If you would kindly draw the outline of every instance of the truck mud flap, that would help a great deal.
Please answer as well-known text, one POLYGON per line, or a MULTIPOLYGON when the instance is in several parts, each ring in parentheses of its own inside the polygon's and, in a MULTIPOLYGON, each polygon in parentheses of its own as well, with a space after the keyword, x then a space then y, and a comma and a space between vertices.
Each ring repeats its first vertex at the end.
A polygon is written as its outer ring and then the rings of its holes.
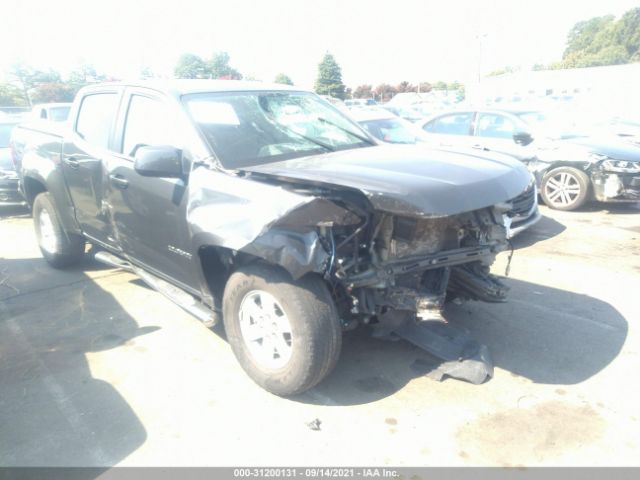
POLYGON ((437 381, 442 381, 445 376, 467 381, 474 384, 480 384, 489 378, 493 377, 493 364, 487 346, 476 341, 464 330, 447 323, 436 321, 416 321, 412 320, 393 330, 398 336, 423 349, 444 362, 433 365, 432 368, 425 368, 425 375, 437 381))

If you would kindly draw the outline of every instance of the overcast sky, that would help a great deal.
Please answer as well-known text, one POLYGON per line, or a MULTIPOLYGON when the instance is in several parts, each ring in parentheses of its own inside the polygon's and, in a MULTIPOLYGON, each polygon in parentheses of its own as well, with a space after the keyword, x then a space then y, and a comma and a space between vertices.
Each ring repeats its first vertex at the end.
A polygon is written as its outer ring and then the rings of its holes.
POLYGON ((605 14, 619 15, 640 4, 639 0, 526 1, 510 0, 481 1, 411 0, 370 1, 308 0, 141 1, 129 0, 3 0, 0 30, 0 70, 4 70, 16 59, 41 67, 51 66, 65 73, 82 60, 93 64, 99 71, 121 77, 136 76, 143 64, 162 74, 170 75, 177 57, 185 51, 207 57, 215 50, 229 52, 232 66, 245 74, 270 82, 278 72, 287 73, 299 86, 312 87, 317 73, 317 65, 326 51, 333 53, 341 66, 345 84, 353 87, 362 83, 390 83, 444 80, 468 82, 477 76, 479 67, 484 73, 509 65, 528 67, 535 63, 547 63, 560 59, 568 30, 578 21, 605 14))

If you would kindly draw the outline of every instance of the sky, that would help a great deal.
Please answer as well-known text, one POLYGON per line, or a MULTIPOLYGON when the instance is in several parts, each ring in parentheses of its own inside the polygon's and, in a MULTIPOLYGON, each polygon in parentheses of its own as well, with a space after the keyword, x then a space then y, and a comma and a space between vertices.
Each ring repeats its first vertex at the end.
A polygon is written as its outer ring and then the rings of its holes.
POLYGON ((17 60, 42 68, 51 67, 66 74, 81 62, 91 63, 100 72, 123 78, 136 77, 143 65, 162 75, 170 75, 180 53, 190 52, 208 58, 214 50, 230 53, 232 67, 263 81, 271 81, 279 71, 289 75, 297 86, 312 88, 317 74, 317 65, 327 51, 334 55, 342 69, 344 83, 352 87, 366 83, 370 84, 445 80, 468 83, 489 72, 509 65, 527 68, 536 63, 549 63, 561 59, 569 29, 578 21, 606 14, 620 15, 629 9, 640 6, 640 0, 525 1, 521 0, 459 0, 454 2, 426 0, 359 1, 317 0, 182 0, 178 1, 114 0, 3 0, 3 17, 0 27, 0 73, 17 60))

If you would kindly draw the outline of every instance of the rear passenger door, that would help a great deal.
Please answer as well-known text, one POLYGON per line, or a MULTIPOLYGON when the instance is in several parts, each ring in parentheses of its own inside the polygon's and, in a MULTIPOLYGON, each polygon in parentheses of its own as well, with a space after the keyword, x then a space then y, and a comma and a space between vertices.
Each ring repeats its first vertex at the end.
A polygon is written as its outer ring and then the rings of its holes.
POLYGON ((69 141, 64 143, 62 154, 62 169, 75 209, 75 216, 83 231, 92 240, 113 247, 115 243, 109 213, 108 204, 105 199, 106 177, 104 162, 111 144, 121 91, 115 88, 102 91, 93 91, 82 98, 69 141))
POLYGON ((439 116, 423 125, 423 129, 436 145, 447 147, 469 147, 473 146, 474 139, 473 134, 473 126, 474 112, 456 112, 439 116))
POLYGON ((183 140, 179 137, 176 115, 172 115, 168 99, 151 91, 139 89, 128 91, 123 102, 121 123, 117 136, 118 144, 108 159, 108 174, 109 182, 108 197, 113 213, 114 226, 120 246, 131 261, 156 274, 172 280, 184 288, 196 287, 186 216, 187 192, 187 178, 165 178, 140 176, 134 169, 135 150, 141 146, 169 145, 184 150, 183 140))

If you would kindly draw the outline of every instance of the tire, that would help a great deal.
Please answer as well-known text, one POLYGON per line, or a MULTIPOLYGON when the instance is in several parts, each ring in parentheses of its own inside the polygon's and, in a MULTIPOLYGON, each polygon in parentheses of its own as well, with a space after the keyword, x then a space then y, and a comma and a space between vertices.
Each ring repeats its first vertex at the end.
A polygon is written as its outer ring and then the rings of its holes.
POLYGON ((315 386, 329 374, 337 362, 341 349, 342 331, 334 303, 323 281, 318 276, 308 275, 294 283, 286 271, 265 265, 251 265, 242 268, 232 274, 226 285, 223 300, 223 320, 228 341, 241 366, 254 381, 268 391, 280 396, 288 396, 301 393, 315 386), (291 333, 287 336, 287 321, 291 333), (266 325, 265 330, 258 329, 260 325, 266 325), (268 340, 270 332, 275 340, 268 340), (268 330, 277 323, 275 330, 268 330))
POLYGON ((43 192, 36 196, 33 205, 33 216, 36 235, 41 252, 46 261, 54 268, 63 268, 79 262, 83 259, 85 250, 85 242, 84 237, 66 232, 62 226, 57 211, 53 202, 51 196, 48 192, 43 192))
POLYGON ((545 204, 551 208, 564 211, 570 211, 578 209, 586 203, 589 197, 590 189, 590 180, 587 174, 580 170, 572 167, 557 167, 546 173, 542 180, 541 185, 540 194, 545 204))

